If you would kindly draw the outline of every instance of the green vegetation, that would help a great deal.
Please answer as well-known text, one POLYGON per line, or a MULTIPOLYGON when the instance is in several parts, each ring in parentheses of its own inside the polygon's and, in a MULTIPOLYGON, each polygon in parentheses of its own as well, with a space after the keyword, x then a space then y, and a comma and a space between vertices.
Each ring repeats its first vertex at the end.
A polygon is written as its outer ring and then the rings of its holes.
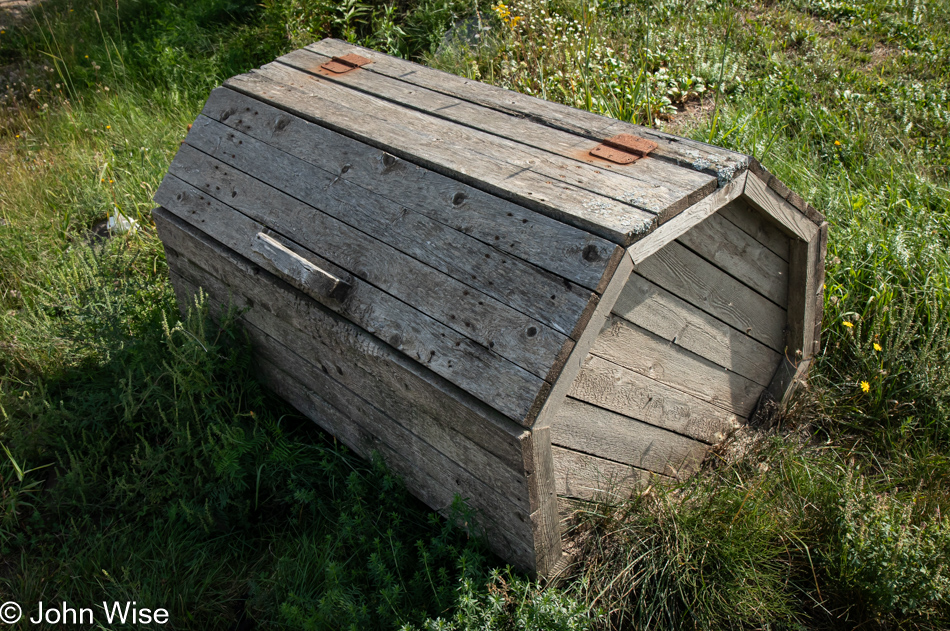
POLYGON ((242 615, 262 627, 475 629, 872 628, 950 628, 950 125, 950 6, 934 0, 516 0, 504 4, 446 0, 411 0, 389 4, 292 0, 200 0, 179 4, 150 0, 51 0, 15 19, 0 13, 0 371, 0 598, 91 603, 122 598, 169 608, 179 628, 231 628, 242 615), (380 463, 363 463, 261 389, 251 377, 246 344, 233 325, 212 326, 200 304, 179 324, 161 247, 149 224, 150 197, 210 89, 226 77, 329 34, 499 85, 751 153, 825 214, 831 224, 822 349, 808 386, 785 414, 771 416, 712 459, 703 474, 672 487, 652 488, 628 502, 578 506, 575 537, 585 564, 554 589, 493 569, 494 560, 453 524, 473 519, 460 504, 458 519, 443 521, 412 500, 380 463), (138 222, 138 230, 108 240, 92 229, 116 211, 138 222))

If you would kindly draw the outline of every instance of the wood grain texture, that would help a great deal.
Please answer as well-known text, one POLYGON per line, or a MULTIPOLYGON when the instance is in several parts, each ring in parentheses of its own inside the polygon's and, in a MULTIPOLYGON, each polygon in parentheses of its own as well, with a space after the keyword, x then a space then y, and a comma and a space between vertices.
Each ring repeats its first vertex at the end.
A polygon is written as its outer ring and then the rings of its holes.
POLYGON ((661 187, 636 198, 639 203, 657 209, 650 211, 611 199, 582 187, 586 183, 597 182, 597 176, 552 163, 544 156, 527 154, 518 147, 501 147, 499 138, 417 113, 278 65, 269 65, 252 74, 234 77, 225 82, 227 87, 271 103, 297 115, 424 167, 598 235, 621 245, 626 245, 637 235, 650 229, 656 213, 678 202, 676 195, 661 187))
MULTIPOLYGON (((258 277, 266 273, 257 266, 210 239, 185 222, 178 221, 174 230, 163 230, 160 226, 172 223, 174 215, 169 212, 153 212, 166 248, 171 248, 183 254, 184 258, 219 278, 240 283, 249 298, 302 331, 340 331, 342 318, 327 318, 324 311, 311 301, 284 294, 281 301, 274 297, 278 295, 275 291, 258 285, 258 277)), ((352 341, 356 348, 372 357, 381 357, 380 347, 390 348, 390 356, 398 356, 403 366, 420 366, 416 370, 428 369, 493 407, 508 406, 512 385, 504 376, 500 383, 493 383, 499 376, 496 369, 491 366, 490 357, 483 362, 460 361, 451 354, 469 351, 476 353, 485 353, 476 345, 467 350, 463 337, 453 340, 448 329, 427 329, 425 320, 418 320, 410 326, 404 325, 398 332, 401 349, 379 342, 376 335, 360 335, 352 341), (449 339, 448 351, 433 355, 427 349, 443 343, 449 339), (484 372, 484 382, 468 382, 484 372), (501 389, 492 392, 493 387, 501 389)), ((362 289, 357 283, 348 299, 362 289)), ((341 352, 348 347, 338 342, 336 348, 341 352)), ((353 332, 342 335, 345 340, 353 337, 353 332)), ((379 370, 389 370, 387 360, 379 370)))
POLYGON ((817 304, 817 295, 815 284, 819 251, 820 234, 816 234, 812 240, 807 242, 793 240, 790 244, 790 277, 786 357, 794 363, 807 359, 813 354, 813 345, 817 304))
POLYGON ((776 255, 757 241, 717 214, 714 214, 679 237, 679 242, 730 275, 782 307, 787 307, 788 279, 788 263, 776 255))
POLYGON ((772 381, 762 395, 762 402, 773 402, 781 408, 786 407, 797 388, 806 377, 812 363, 811 359, 802 360, 794 363, 784 358, 778 367, 772 381))
POLYGON ((374 60, 371 65, 365 66, 363 70, 393 77, 449 95, 543 124, 547 126, 598 141, 622 133, 637 135, 657 142, 659 147, 650 155, 697 171, 715 175, 722 184, 738 175, 748 167, 749 160, 747 156, 699 142, 663 133, 649 128, 613 120, 591 113, 481 83, 393 58, 371 50, 355 46, 338 40, 325 39, 306 47, 310 50, 329 56, 354 52, 374 60))
POLYGON ((630 277, 613 309, 614 314, 683 348, 762 385, 768 385, 781 354, 659 287, 635 272, 630 277))
POLYGON ((594 455, 606 459, 674 477, 684 476, 696 470, 705 454, 707 445, 700 442, 589 404, 572 398, 567 398, 556 414, 551 426, 551 439, 553 445, 594 455))
POLYGON ((752 412, 763 389, 761 385, 716 365, 620 318, 612 317, 592 348, 591 353, 659 382, 745 418, 752 412))
MULTIPOLYGON (((497 354, 541 379, 547 375, 567 340, 566 336, 482 294, 398 251, 272 188, 191 149, 185 145, 155 197, 163 206, 217 238, 236 251, 253 255, 252 238, 264 225, 294 242, 307 244, 312 253, 353 275, 353 287, 344 300, 326 304, 387 340, 418 321, 432 320, 436 329, 446 327, 492 354, 497 354), (207 172, 191 168, 182 156, 193 152, 207 172), (387 310, 387 324, 370 319, 369 314, 387 310)), ((450 354, 448 339, 440 334, 443 343, 431 349, 437 353, 450 354)), ((257 263, 270 264, 261 256, 257 263)))
POLYGON ((717 211, 719 215, 723 217, 773 252, 783 260, 787 261, 789 257, 788 248, 789 238, 782 230, 777 227, 775 220, 754 209, 744 199, 739 198, 717 211))
POLYGON ((334 175, 335 183, 348 182, 398 205, 400 212, 406 208, 478 240, 501 252, 506 252, 588 289, 595 289, 607 270, 612 254, 619 247, 603 239, 404 160, 226 88, 219 88, 212 92, 202 114, 334 175))
POLYGON ((596 501, 605 500, 615 502, 629 498, 632 493, 648 485, 656 475, 648 471, 576 451, 555 446, 553 447, 554 475, 557 494, 562 497, 596 501))
POLYGON ((687 196, 694 193, 704 197, 716 189, 717 182, 714 176, 678 167, 666 161, 651 159, 638 161, 634 164, 625 167, 591 156, 589 152, 601 143, 553 128, 520 116, 516 116, 473 103, 373 71, 372 65, 366 67, 367 72, 353 72, 342 75, 333 75, 321 71, 320 66, 331 58, 312 50, 300 49, 278 58, 277 62, 383 99, 447 120, 473 128, 572 160, 596 166, 596 170, 614 181, 616 188, 596 191, 626 202, 628 184, 621 178, 628 178, 639 181, 632 186, 653 185, 661 181, 672 190, 678 189, 687 196))
POLYGON ((752 205, 776 220, 786 233, 801 240, 810 241, 817 232, 818 226, 767 186, 758 176, 750 172, 746 180, 746 186, 744 190, 744 196, 752 205))
MULTIPOLYGON (((407 453, 391 446, 392 435, 379 435, 380 427, 396 433, 395 426, 386 422, 385 416, 369 408, 354 394, 344 389, 337 390, 333 402, 323 399, 316 391, 317 386, 312 380, 316 375, 305 362, 284 347, 281 365, 275 365, 265 360, 258 362, 258 373, 275 392, 335 436, 362 457, 367 458, 374 452, 379 453, 390 469, 405 480, 407 489, 427 504, 447 516, 456 495, 461 495, 476 512, 479 526, 486 531, 490 547, 523 570, 531 571, 536 563, 526 516, 499 496, 468 478, 464 472, 420 445, 420 451, 432 459, 419 459, 418 454, 407 453), (356 414, 371 414, 375 422, 371 425, 361 416, 356 414)), ((407 441, 412 441, 412 437, 404 436, 407 441)))
MULTIPOLYGON (((295 353, 307 359, 314 369, 334 380, 325 384, 329 388, 342 387, 358 393, 363 400, 381 410, 407 431, 427 443, 529 514, 529 501, 526 475, 520 462, 512 463, 509 458, 501 459, 493 454, 497 446, 491 451, 483 448, 442 419, 450 407, 459 410, 458 402, 447 402, 441 393, 434 393, 423 384, 424 392, 396 388, 418 379, 395 372, 388 379, 392 384, 380 379, 378 370, 366 371, 357 357, 358 350, 345 349, 346 353, 338 353, 321 339, 304 333, 257 306, 239 291, 201 270, 176 260, 176 277, 193 286, 202 287, 215 300, 211 306, 212 316, 219 317, 229 306, 226 295, 234 305, 247 310, 241 316, 255 350, 255 361, 262 359, 278 362, 274 349, 268 346, 272 339, 293 348, 295 353), (432 406, 433 398, 441 399, 436 406, 432 406)), ((468 411, 462 411, 463 415, 479 429, 492 423, 468 411)), ((520 436, 509 436, 502 452, 520 451, 520 436)), ((359 338, 360 332, 350 331, 351 338, 359 338)), ((327 400, 332 394, 320 394, 327 400)), ((318 333, 324 339, 327 333, 318 333)))
POLYGON ((746 419, 735 414, 600 357, 591 355, 572 385, 568 396, 646 423, 684 435, 709 444, 720 442, 746 419))
POLYGON ((253 251, 269 261, 283 279, 309 295, 338 300, 343 298, 351 287, 351 283, 321 268, 264 232, 258 232, 254 239, 252 247, 253 251))
POLYGON ((667 291, 771 348, 781 352, 785 346, 784 330, 786 322, 786 310, 767 299, 676 242, 672 242, 636 267, 636 271, 644 277, 667 291))
POLYGON ((828 223, 822 223, 819 227, 817 250, 817 258, 815 262, 815 275, 811 290, 815 296, 815 306, 814 327, 812 339, 812 354, 817 355, 820 351, 821 336, 824 307, 825 273, 825 263, 827 251, 828 233, 829 227, 828 223))
POLYGON ((562 556, 562 547, 555 481, 550 429, 546 427, 535 427, 522 443, 525 457, 525 469, 528 473, 528 480, 533 538, 538 575, 549 576, 554 572, 562 556))
MULTIPOLYGON (((373 193, 335 174, 316 167, 272 146, 202 116, 194 124, 186 142, 197 149, 374 238, 469 287, 540 321, 565 334, 569 334, 592 298, 590 290, 578 286, 408 208, 398 202, 373 193)), ((173 169, 192 170, 206 178, 217 173, 203 174, 201 169, 210 170, 202 155, 181 151, 173 164, 173 169)), ((328 153, 339 153, 331 145, 321 151, 328 153)), ((303 241, 304 246, 318 245, 303 241)), ((588 256, 598 256, 593 250, 588 256)))
POLYGON ((565 362, 558 380, 553 384, 551 392, 536 418, 536 425, 540 427, 549 425, 571 387, 571 385, 584 365, 590 351, 611 315, 611 310, 618 299, 633 269, 633 264, 629 256, 624 255, 620 261, 599 302, 565 362))
MULTIPOLYGON (((251 262, 237 255, 164 209, 157 208, 153 215, 172 265, 185 273, 200 274, 204 282, 215 288, 216 294, 236 301, 251 314, 261 309, 322 345, 321 353, 330 361, 344 361, 370 375, 378 387, 386 391, 399 392, 409 399, 415 411, 439 419, 441 424, 463 435, 481 449, 493 454, 513 470, 521 470, 523 463, 521 441, 526 432, 522 427, 451 383, 426 369, 345 319, 307 300, 251 262), (191 258, 180 255, 174 246, 191 254, 191 258), (244 289, 243 293, 235 290, 236 283, 244 289), (260 283, 252 284, 253 279, 261 279, 260 283)), ((341 367, 334 364, 332 370, 340 375, 341 367)))
POLYGON ((643 237, 628 248, 628 253, 634 264, 638 264, 675 239, 686 233, 724 205, 737 198, 744 190, 745 174, 742 174, 719 190, 679 213, 673 217, 665 220, 659 227, 643 237))

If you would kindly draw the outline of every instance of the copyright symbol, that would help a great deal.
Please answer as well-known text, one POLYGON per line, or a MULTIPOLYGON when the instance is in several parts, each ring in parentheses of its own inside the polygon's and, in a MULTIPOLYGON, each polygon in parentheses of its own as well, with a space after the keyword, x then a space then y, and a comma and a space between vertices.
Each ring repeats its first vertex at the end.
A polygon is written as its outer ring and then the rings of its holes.
POLYGON ((22 611, 20 605, 14 602, 6 602, 0 606, 0 622, 11 625, 19 621, 22 615, 22 611))

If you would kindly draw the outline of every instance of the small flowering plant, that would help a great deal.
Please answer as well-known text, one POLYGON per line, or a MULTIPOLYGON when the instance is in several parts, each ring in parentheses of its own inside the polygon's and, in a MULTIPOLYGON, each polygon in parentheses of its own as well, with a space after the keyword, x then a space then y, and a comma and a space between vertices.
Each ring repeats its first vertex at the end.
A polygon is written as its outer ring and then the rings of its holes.
POLYGON ((861 429, 882 426, 892 427, 909 440, 920 438, 922 430, 939 442, 950 445, 950 370, 950 325, 933 310, 920 309, 921 303, 906 297, 892 299, 886 304, 875 304, 863 314, 852 312, 829 314, 834 320, 825 324, 825 351, 819 362, 822 378, 835 394, 836 416, 861 429))

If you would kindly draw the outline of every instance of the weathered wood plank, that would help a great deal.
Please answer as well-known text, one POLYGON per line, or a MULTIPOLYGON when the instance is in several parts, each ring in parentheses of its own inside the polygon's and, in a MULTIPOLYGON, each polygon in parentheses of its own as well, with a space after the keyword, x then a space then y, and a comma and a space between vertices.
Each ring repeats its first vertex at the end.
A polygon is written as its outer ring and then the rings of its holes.
POLYGON ((627 251, 634 264, 638 264, 662 248, 667 244, 690 230, 724 205, 737 198, 744 189, 745 174, 742 174, 717 191, 662 223, 658 228, 646 235, 629 247, 627 251))
MULTIPOLYGON (((200 115, 187 138, 186 143, 259 180, 453 278, 467 286, 493 298, 567 335, 571 332, 592 298, 591 292, 412 210, 396 201, 375 194, 335 174, 316 167, 265 143, 200 115)), ((203 156, 182 151, 173 164, 173 169, 209 170, 203 156)), ((313 249, 320 244, 302 240, 302 245, 313 249)), ((323 151, 333 153, 333 149, 327 146, 323 151)))
POLYGON ((744 195, 751 204, 777 221, 786 233, 801 240, 810 241, 817 232, 818 226, 767 186, 758 176, 750 172, 747 177, 744 195))
POLYGON ((785 346, 784 330, 787 311, 736 280, 678 243, 674 241, 636 267, 636 271, 648 280, 773 349, 781 352, 785 346))
POLYGON ((532 529, 538 574, 547 576, 553 572, 561 559, 562 551, 560 525, 557 503, 557 496, 554 481, 554 468, 550 432, 548 427, 535 427, 522 443, 525 457, 524 467, 528 474, 532 529))
POLYGON ((360 456, 368 459, 374 451, 379 453, 390 469, 404 479, 407 489, 443 515, 448 515, 456 494, 461 495, 476 512, 479 524, 488 534, 489 545, 524 570, 534 570, 534 554, 526 516, 500 496, 467 477, 464 472, 420 445, 420 451, 433 457, 428 459, 392 448, 390 435, 381 436, 380 427, 397 432, 385 423, 385 417, 360 402, 359 398, 342 388, 332 403, 320 397, 310 380, 317 375, 288 349, 283 356, 285 361, 279 366, 263 360, 258 363, 258 373, 271 388, 306 416, 337 437, 360 456), (357 414, 372 414, 378 422, 368 427, 364 417, 357 414), (345 408, 340 410, 334 403, 345 408))
POLYGON ((816 319, 818 312, 818 299, 822 292, 820 287, 816 287, 820 266, 823 271, 823 231, 819 229, 809 242, 795 240, 790 243, 790 259, 789 263, 791 276, 789 290, 788 327, 786 357, 794 363, 810 358, 814 352, 815 342, 816 319))
POLYGON ((555 485, 558 496, 587 500, 621 501, 629 497, 635 491, 648 485, 656 474, 648 471, 576 451, 555 446, 553 449, 555 485))
MULTIPOLYGON (((230 297, 233 305, 243 310, 241 320, 250 325, 247 330, 255 349, 255 360, 263 359, 278 363, 274 349, 267 345, 273 340, 294 348, 295 353, 307 359, 314 369, 331 376, 337 385, 358 393, 366 402, 382 410, 399 425, 457 463, 483 482, 529 513, 529 495, 526 475, 521 463, 506 462, 457 431, 443 418, 451 407, 456 414, 461 406, 457 401, 435 407, 431 405, 433 398, 441 398, 438 393, 413 391, 408 383, 421 380, 396 372, 380 377, 378 369, 368 373, 360 364, 368 363, 354 356, 361 351, 351 348, 339 353, 321 340, 305 333, 280 320, 240 293, 240 288, 231 287, 207 273, 176 260, 176 277, 191 285, 203 287, 216 300, 210 305, 212 316, 218 317, 230 306, 222 296, 230 297)), ((478 429, 492 423, 464 409, 461 414, 478 429)), ((503 451, 519 452, 521 436, 509 436, 503 451)), ((351 332, 352 337, 359 338, 360 332, 351 332)), ((316 333, 323 338, 327 333, 316 333)))
POLYGON ((557 413, 551 426, 551 439, 553 445, 578 451, 674 477, 685 475, 696 470, 705 454, 708 445, 593 405, 568 397, 557 413))
POLYGON ((829 227, 828 223, 822 223, 819 227, 817 250, 817 257, 815 261, 815 273, 811 290, 815 297, 815 311, 811 353, 816 356, 820 351, 821 336, 824 307, 825 273, 825 263, 827 251, 828 231, 829 227))
POLYGON ((753 208, 742 199, 738 199, 720 209, 716 212, 762 244, 786 262, 789 257, 788 248, 789 238, 776 226, 774 221, 753 208))
MULTIPOLYGON (((600 195, 573 184, 580 181, 575 169, 544 166, 541 159, 522 155, 499 157, 496 143, 474 138, 476 131, 442 121, 443 125, 435 125, 437 120, 334 85, 327 81, 320 81, 298 71, 273 66, 252 74, 233 77, 224 84, 228 87, 276 105, 292 113, 419 165, 598 235, 621 245, 626 245, 639 234, 649 230, 655 215, 651 212, 600 195)), ((659 212, 679 202, 663 188, 646 198, 637 198, 644 204, 653 204, 659 212)))
POLYGON ((374 61, 361 69, 401 79, 420 86, 543 124, 548 126, 592 139, 601 140, 620 133, 637 135, 657 142, 658 146, 651 155, 685 167, 714 175, 723 183, 738 175, 748 167, 749 157, 725 149, 660 132, 646 127, 611 120, 599 115, 492 86, 407 62, 337 40, 325 39, 306 48, 330 57, 355 52, 374 61))
POLYGON ((308 295, 334 299, 342 299, 351 287, 351 283, 321 268, 264 232, 258 232, 252 244, 253 251, 269 261, 278 272, 279 276, 308 295))
MULTIPOLYGON (((175 263, 173 278, 176 288, 179 280, 190 287, 202 287, 213 299, 208 303, 213 316, 217 316, 231 304, 246 311, 241 318, 276 339, 291 341, 296 349, 300 339, 300 352, 315 366, 378 407, 384 406, 411 431, 424 437, 431 444, 471 470, 481 469, 484 481, 494 488, 508 489, 512 497, 527 496, 521 444, 528 432, 497 415, 471 405, 464 394, 460 395, 410 364, 406 365, 387 348, 344 321, 336 321, 328 314, 322 314, 333 325, 325 329, 313 329, 306 333, 278 319, 256 302, 207 272, 182 260, 174 250, 169 250, 170 257, 175 263), (480 454, 496 463, 492 472, 478 464, 483 458, 480 454), (474 466, 468 466, 472 453, 476 458, 474 466)), ((277 302, 284 297, 282 290, 274 289, 277 302)), ((309 317, 310 324, 327 324, 309 317)))
MULTIPOLYGON (((358 91, 325 79, 273 62, 253 71, 254 75, 266 77, 284 86, 290 86, 314 98, 347 107, 351 118, 358 115, 365 116, 366 128, 352 124, 346 133, 352 135, 371 132, 370 139, 377 144, 383 142, 380 133, 392 136, 378 129, 382 118, 388 126, 400 127, 401 136, 392 145, 392 150, 413 151, 418 158, 441 156, 438 167, 454 174, 470 174, 480 166, 486 170, 502 169, 513 176, 526 169, 546 178, 545 189, 556 180, 595 195, 605 202, 619 202, 620 214, 611 216, 606 212, 595 212, 597 219, 605 227, 625 226, 629 232, 636 216, 652 221, 651 216, 663 211, 686 208, 689 192, 674 182, 651 183, 624 177, 594 165, 569 159, 472 128, 428 115, 358 91), (422 144, 413 143, 405 136, 414 134, 437 141, 439 146, 434 151, 422 144)), ((520 195, 532 195, 533 189, 522 189, 520 195)), ((590 218, 591 214, 581 211, 581 217, 590 218)))
MULTIPOLYGON (((717 181, 714 176, 676 166, 664 160, 646 159, 627 165, 620 165, 592 156, 589 151, 599 145, 600 141, 577 136, 527 119, 463 100, 373 71, 372 64, 365 67, 366 71, 335 74, 319 68, 331 58, 308 49, 299 49, 280 57, 276 61, 288 66, 419 111, 571 159, 594 165, 604 173, 629 178, 650 184, 663 182, 703 198, 717 188, 717 181)), ((622 190, 624 182, 617 178, 618 190, 622 190)))
POLYGON ((367 283, 400 301, 386 300, 387 308, 407 319, 399 327, 405 327, 417 319, 416 310, 543 379, 548 375, 568 340, 567 336, 493 299, 327 215, 185 145, 181 149, 155 196, 160 204, 234 249, 270 269, 271 262, 253 252, 253 236, 265 226, 298 243, 308 244, 308 251, 354 275, 354 289, 341 301, 321 301, 388 339, 394 332, 366 319, 363 311, 370 309, 378 293, 369 289, 367 283), (363 298, 369 290, 374 298, 363 298))
POLYGON ((537 417, 536 423, 539 427, 549 425, 554 414, 556 414, 577 375, 583 367, 587 358, 601 331, 610 316, 612 308, 622 291, 633 269, 633 264, 630 256, 624 256, 606 287, 600 301, 592 313, 584 331, 579 337, 565 363, 558 380, 553 384, 551 392, 537 417))
POLYGON ((620 318, 612 317, 592 348, 591 353, 697 398, 747 418, 755 406, 763 386, 714 364, 620 318))
POLYGON ((792 396, 807 374, 812 362, 810 358, 793 363, 784 357, 777 369, 772 381, 762 395, 762 400, 774 402, 781 408, 786 407, 792 396))
MULTIPOLYGON (((355 300, 366 290, 367 298, 359 315, 364 329, 375 335, 385 332, 384 340, 397 350, 518 422, 530 424, 534 417, 526 420, 534 406, 534 397, 546 398, 549 388, 540 380, 467 338, 417 312, 400 313, 397 309, 410 308, 397 301, 387 305, 385 294, 364 283, 356 282, 345 300, 355 300)), ((177 229, 160 233, 166 245, 185 255, 191 261, 219 278, 238 278, 249 295, 260 304, 267 305, 272 300, 264 290, 255 286, 261 269, 224 248, 212 248, 198 230, 177 229)), ((288 321, 299 318, 299 311, 312 314, 315 308, 306 300, 296 300, 287 308, 276 310, 275 315, 288 321)), ((307 323, 297 326, 306 332, 307 323)), ((153 212, 153 216, 161 218, 161 212, 153 212)))
POLYGON ((709 444, 720 442, 733 430, 746 420, 735 414, 600 357, 592 355, 572 385, 569 396, 618 413, 631 418, 684 435, 709 444))
POLYGON ((609 262, 619 246, 589 233, 424 168, 295 116, 290 116, 281 110, 226 88, 219 88, 212 92, 202 114, 335 175, 335 179, 351 182, 366 190, 416 212, 485 243, 502 252, 506 252, 579 285, 595 291, 604 275, 610 271, 609 262))
POLYGON ((681 243, 719 268, 782 307, 787 307, 789 276, 789 264, 755 240, 715 213, 678 238, 681 243))
POLYGON ((613 309, 613 313, 683 348, 762 385, 767 385, 781 356, 779 353, 659 287, 638 274, 632 274, 613 309))

